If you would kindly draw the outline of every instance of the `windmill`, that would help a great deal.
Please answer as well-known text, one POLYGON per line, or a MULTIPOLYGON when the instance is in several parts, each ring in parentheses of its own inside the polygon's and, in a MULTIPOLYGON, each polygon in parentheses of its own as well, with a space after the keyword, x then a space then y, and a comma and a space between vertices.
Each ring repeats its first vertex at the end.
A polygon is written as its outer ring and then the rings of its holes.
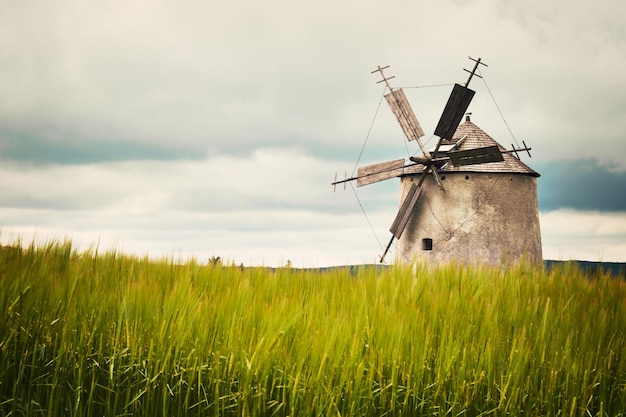
MULTIPOLYGON (((389 82, 394 76, 388 77, 383 73, 389 66, 379 67, 371 73, 379 73, 382 78, 378 83, 384 82, 389 92, 384 97, 400 125, 408 141, 416 141, 422 156, 411 156, 408 162, 403 158, 370 165, 359 168, 356 176, 335 181, 330 184, 334 186, 355 180, 358 187, 386 180, 391 178, 411 176, 411 180, 397 214, 389 230, 392 235, 380 258, 382 264, 395 238, 400 239, 412 218, 415 218, 415 211, 421 200, 425 199, 425 193, 447 193, 441 173, 448 169, 466 169, 471 166, 504 162, 506 154, 514 154, 514 158, 519 159, 517 151, 531 151, 523 141, 524 146, 507 150, 500 146, 494 141, 486 141, 487 146, 474 146, 468 149, 461 149, 466 137, 454 138, 460 123, 475 93, 467 87, 474 76, 481 77, 477 72, 479 65, 487 66, 479 59, 469 58, 475 63, 472 70, 465 70, 470 74, 464 85, 455 84, 433 134, 440 137, 432 151, 427 150, 420 138, 424 136, 424 132, 419 123, 402 89, 394 89, 389 82), (435 187, 429 187, 425 192, 424 183, 428 178, 434 179, 435 187)), ((432 239, 424 239, 424 246, 432 246, 432 239)), ((530 223, 535 225, 538 232, 538 221, 532 218, 530 223)), ((529 174, 539 176, 530 169, 529 174)), ((446 210, 445 203, 439 210, 446 210)))

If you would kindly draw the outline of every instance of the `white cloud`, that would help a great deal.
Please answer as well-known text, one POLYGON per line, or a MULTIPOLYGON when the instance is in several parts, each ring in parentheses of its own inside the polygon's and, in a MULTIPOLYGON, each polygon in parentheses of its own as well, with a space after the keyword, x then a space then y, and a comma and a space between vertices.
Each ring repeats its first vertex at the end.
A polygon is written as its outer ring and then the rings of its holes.
POLYGON ((558 260, 579 260, 624 262, 626 251, 626 213, 611 213, 587 212, 568 210, 558 210, 540 214, 544 258, 558 260))
MULTIPOLYGON (((99 242, 101 248, 117 247, 136 254, 196 256, 200 260, 215 255, 250 264, 282 265, 288 258, 296 265, 321 266, 343 263, 373 262, 378 251, 376 240, 350 191, 333 191, 331 185, 333 164, 285 150, 256 151, 248 158, 217 156, 197 161, 110 163, 85 166, 28 166, 20 164, 0 168, 0 195, 9 197, 0 204, 1 238, 6 242, 20 236, 24 242, 69 238, 82 250, 99 242)), ((377 233, 385 238, 386 229, 394 214, 397 190, 379 189, 362 193, 363 204, 379 229, 377 233)))
MULTIPOLYGON (((142 255, 147 254, 154 257, 170 256, 193 257, 203 262, 211 256, 217 256, 248 265, 280 266, 290 259, 297 266, 327 266, 345 264, 373 263, 381 251, 372 232, 366 225, 362 213, 334 214, 311 212, 269 212, 247 211, 219 214, 195 212, 178 212, 164 211, 147 215, 140 215, 128 211, 124 213, 96 212, 56 212, 41 210, 23 211, 0 209, 3 219, 13 225, 2 227, 0 236, 4 243, 15 241, 18 236, 25 243, 69 239, 81 250, 97 245, 101 250, 116 248, 126 253, 142 255)), ((369 213, 369 217, 382 224, 387 218, 386 214, 369 213)))
MULTIPOLYGON (((281 265, 288 260, 303 266, 321 266, 337 264, 374 262, 389 238, 388 228, 397 210, 398 184, 393 181, 358 189, 359 199, 366 213, 366 219, 350 189, 333 192, 330 185, 332 168, 347 162, 330 163, 295 152, 266 150, 256 152, 247 159, 219 156, 197 161, 117 163, 83 166, 30 166, 18 165, 0 170, 0 195, 9 195, 16 204, 12 207, 4 203, 0 209, 2 240, 6 242, 20 235, 25 243, 34 238, 45 241, 68 238, 83 249, 98 243, 102 249, 115 247, 131 253, 159 256, 194 256, 201 260, 216 255, 247 264, 281 265)), ((545 259, 623 261, 626 247, 626 214, 559 210, 540 214, 545 259)))

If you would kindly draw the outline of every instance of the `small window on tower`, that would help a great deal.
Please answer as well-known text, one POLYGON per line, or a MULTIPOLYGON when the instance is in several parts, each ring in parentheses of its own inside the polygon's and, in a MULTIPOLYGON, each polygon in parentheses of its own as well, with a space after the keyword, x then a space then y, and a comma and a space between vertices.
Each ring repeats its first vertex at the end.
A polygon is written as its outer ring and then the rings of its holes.
POLYGON ((431 251, 433 246, 433 240, 430 238, 423 238, 422 241, 422 250, 429 251, 431 251))

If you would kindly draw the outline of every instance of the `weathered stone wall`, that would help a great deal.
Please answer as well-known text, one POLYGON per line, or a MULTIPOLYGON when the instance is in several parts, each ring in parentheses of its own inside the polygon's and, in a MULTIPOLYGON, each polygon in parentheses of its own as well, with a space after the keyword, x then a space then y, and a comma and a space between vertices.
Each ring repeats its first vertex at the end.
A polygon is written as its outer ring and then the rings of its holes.
MULTIPOLYGON (((534 263, 542 263, 542 251, 537 199, 536 178, 528 175, 499 173, 451 172, 443 174, 442 183, 446 192, 440 190, 431 174, 422 185, 424 191, 401 238, 397 243, 396 262, 406 262, 416 259, 434 263, 461 262, 467 264, 487 263, 498 266, 501 262, 513 263, 526 259, 534 263), (432 250, 422 250, 423 239, 432 239, 432 250)), ((402 177, 401 182, 401 202, 413 183, 419 181, 419 175, 402 177)))

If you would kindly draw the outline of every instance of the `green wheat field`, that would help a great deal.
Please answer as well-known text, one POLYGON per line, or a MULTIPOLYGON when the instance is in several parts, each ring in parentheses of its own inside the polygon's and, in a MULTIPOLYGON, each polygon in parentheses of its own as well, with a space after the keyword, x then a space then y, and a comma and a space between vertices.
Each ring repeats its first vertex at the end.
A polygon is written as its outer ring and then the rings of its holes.
POLYGON ((230 266, 217 263, 134 257, 113 251, 75 251, 70 242, 54 242, 39 246, 18 244, 0 249, 0 416, 533 416, 626 416, 626 281, 599 273, 586 274, 573 265, 547 269, 525 265, 503 268, 449 266, 433 269, 424 265, 385 267, 370 266, 324 270, 230 266))

